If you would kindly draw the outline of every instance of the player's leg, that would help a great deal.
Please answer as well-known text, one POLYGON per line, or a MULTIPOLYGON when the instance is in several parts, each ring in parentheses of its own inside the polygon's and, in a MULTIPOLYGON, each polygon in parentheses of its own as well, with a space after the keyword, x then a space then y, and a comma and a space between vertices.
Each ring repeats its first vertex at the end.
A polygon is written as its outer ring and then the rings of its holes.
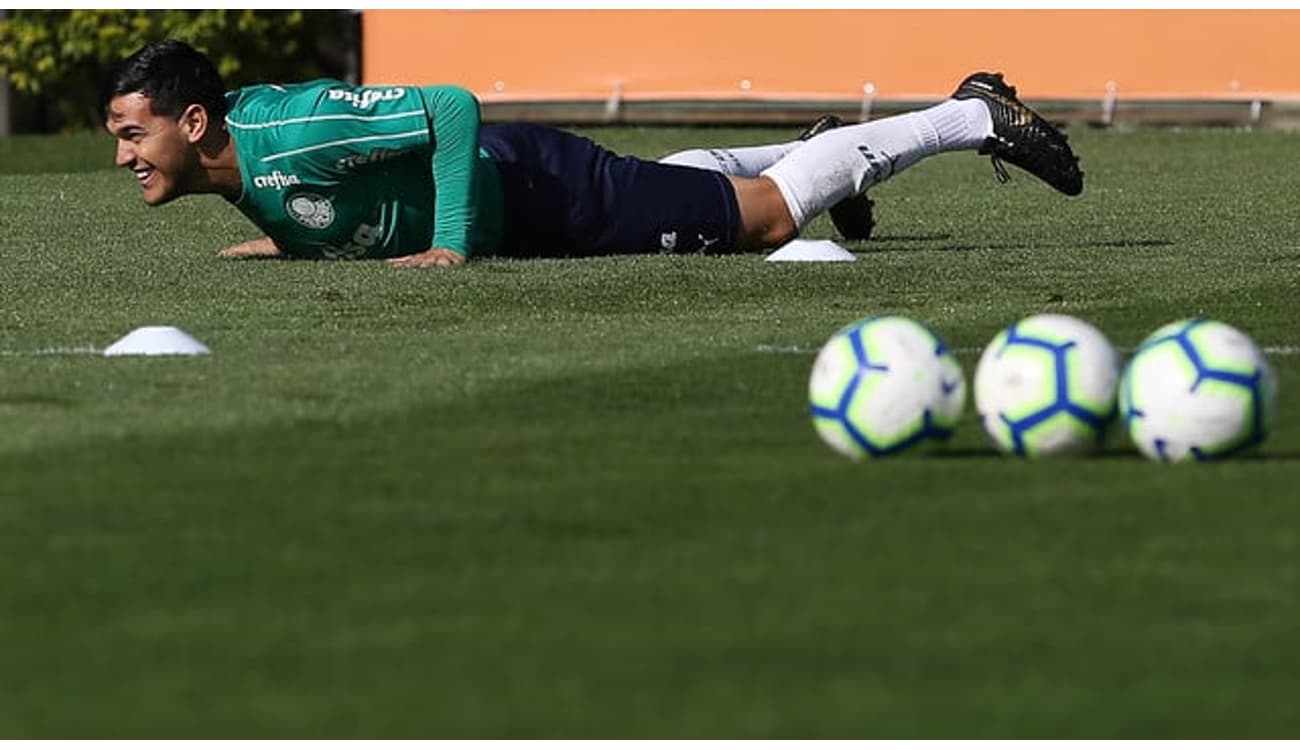
POLYGON ((760 173, 758 178, 732 177, 742 222, 737 241, 738 250, 756 250, 774 247, 793 239, 812 218, 886 180, 924 157, 946 151, 977 149, 992 132, 988 108, 980 101, 947 101, 926 110, 828 130, 812 138, 760 173))
POLYGON ((863 193, 928 156, 949 151, 976 150, 992 132, 991 118, 984 102, 949 100, 930 108, 862 124, 845 126, 822 133, 761 173, 772 180, 781 192, 797 225, 801 228, 819 214, 848 197, 863 193))
POLYGON ((827 131, 796 148, 758 177, 727 176, 721 171, 619 157, 586 139, 552 128, 530 125, 485 126, 479 140, 497 164, 505 200, 506 234, 501 254, 520 256, 555 256, 645 252, 728 252, 761 250, 778 246, 797 236, 809 219, 845 197, 859 193, 927 155, 949 147, 975 148, 986 137, 987 127, 959 140, 942 138, 937 131, 956 128, 951 119, 988 110, 980 101, 947 102, 930 110, 827 131), (948 118, 935 127, 928 118, 948 118))
POLYGON ((1063 135, 1020 101, 998 75, 979 73, 965 79, 950 100, 922 111, 828 131, 795 148, 756 178, 726 176, 720 172, 620 157, 584 138, 542 126, 485 127, 481 141, 500 167, 506 204, 507 248, 513 243, 526 254, 598 254, 664 251, 683 252, 726 252, 772 248, 796 236, 811 218, 849 196, 859 194, 927 156, 945 151, 974 150, 993 156, 1001 177, 1000 158, 1020 166, 1064 193, 1074 195, 1082 191, 1082 175, 1063 135))
POLYGON ((783 143, 742 147, 689 149, 671 154, 660 159, 659 163, 693 167, 720 172, 728 176, 755 177, 803 144, 800 140, 783 143))
MULTIPOLYGON (((812 138, 845 124, 841 119, 833 115, 823 115, 803 131, 795 141, 776 144, 726 148, 691 149, 674 153, 660 159, 661 163, 674 164, 718 171, 730 176, 754 178, 812 138)), ((873 213, 874 202, 862 194, 850 196, 830 207, 829 213, 836 230, 847 240, 869 240, 875 221, 873 213)))
MULTIPOLYGON (((857 125, 846 125, 828 120, 805 140, 763 146, 722 149, 699 149, 671 155, 663 161, 717 170, 735 177, 768 177, 778 186, 799 229, 818 215, 830 209, 842 213, 856 202, 866 201, 865 191, 925 157, 945 151, 977 149, 992 132, 991 118, 983 101, 948 101, 924 110, 857 125)), ((748 237, 777 237, 767 230, 782 223, 765 211, 749 211, 760 218, 755 233, 741 232, 748 237)), ((865 227, 853 226, 848 232, 840 230, 846 237, 863 238, 869 235, 872 221, 868 204, 865 227)))
POLYGON ((751 252, 764 250, 780 246, 797 237, 801 227, 795 220, 782 193, 775 182, 766 177, 748 178, 728 177, 734 191, 739 219, 739 225, 733 249, 739 252, 751 252))
MULTIPOLYGON (((1082 173, 1064 136, 1016 97, 1015 89, 1005 84, 1000 74, 977 73, 964 80, 949 100, 927 109, 860 125, 843 127, 821 134, 761 173, 775 183, 797 228, 801 228, 815 216, 849 196, 862 193, 927 156, 947 151, 974 150, 992 157, 1000 180, 1006 177, 999 158, 1020 166, 1068 196, 1082 192, 1082 173)), ((768 222, 760 220, 757 228, 768 222)))
POLYGON ((659 159, 660 163, 687 166, 721 172, 729 176, 746 177, 755 177, 800 147, 811 138, 844 125, 841 119, 833 115, 822 115, 794 140, 789 142, 720 148, 694 148, 673 153, 659 159))
MULTIPOLYGON (((874 213, 874 201, 864 192, 846 198, 831 206, 828 211, 832 224, 842 237, 849 240, 864 241, 869 239, 876 223, 874 213)), ((844 126, 845 122, 836 116, 827 114, 817 119, 800 135, 800 140, 807 140, 826 131, 844 126)))
MULTIPOLYGON (((745 247, 752 243, 769 243, 785 236, 783 213, 788 213, 798 231, 819 213, 840 206, 927 156, 947 151, 974 150, 992 157, 999 180, 1009 179, 1000 159, 1019 166, 1069 196, 1082 192, 1083 175, 1064 135, 1017 98, 1016 91, 998 74, 980 72, 965 78, 949 100, 924 110, 869 123, 832 129, 796 147, 759 174, 773 182, 784 199, 785 211, 774 211, 765 185, 738 187, 742 215, 748 217, 737 240, 745 247)), ((771 156, 776 151, 756 151, 753 157, 771 156)))

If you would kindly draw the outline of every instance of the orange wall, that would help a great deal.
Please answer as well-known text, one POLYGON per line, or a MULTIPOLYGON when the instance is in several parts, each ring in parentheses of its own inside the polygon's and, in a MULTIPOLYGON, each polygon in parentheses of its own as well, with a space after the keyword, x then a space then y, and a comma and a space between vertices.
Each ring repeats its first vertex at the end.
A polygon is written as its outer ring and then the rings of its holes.
POLYGON ((621 83, 626 98, 860 98, 865 84, 873 83, 880 98, 928 98, 946 94, 965 73, 978 69, 1005 70, 1009 80, 1033 98, 1103 98, 1109 81, 1116 81, 1121 98, 1300 97, 1300 11, 1125 10, 707 10, 373 10, 364 12, 363 72, 366 83, 455 83, 471 89, 486 101, 561 98, 606 98, 621 83))

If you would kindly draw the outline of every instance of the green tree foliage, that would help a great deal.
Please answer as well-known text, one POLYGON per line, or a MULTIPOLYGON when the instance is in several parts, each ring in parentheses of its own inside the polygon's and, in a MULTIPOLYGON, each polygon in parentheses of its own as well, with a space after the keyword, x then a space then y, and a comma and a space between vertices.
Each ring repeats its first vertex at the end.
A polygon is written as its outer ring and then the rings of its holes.
POLYGON ((114 63, 148 43, 169 37, 184 40, 210 56, 231 88, 257 81, 288 81, 346 74, 351 18, 347 11, 163 10, 14 10, 0 20, 0 72, 18 93, 54 98, 69 127, 96 127, 101 121, 97 95, 114 63))

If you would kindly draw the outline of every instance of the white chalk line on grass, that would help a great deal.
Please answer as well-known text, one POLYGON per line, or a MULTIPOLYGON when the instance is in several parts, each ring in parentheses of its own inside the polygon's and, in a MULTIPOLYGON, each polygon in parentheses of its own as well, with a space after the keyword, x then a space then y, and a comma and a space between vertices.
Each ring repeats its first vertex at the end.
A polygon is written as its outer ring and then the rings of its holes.
POLYGON ((0 356, 7 357, 52 356, 83 356, 88 355, 101 356, 105 353, 102 348, 88 347, 47 347, 38 349, 18 350, 0 349, 0 356))
MULTIPOLYGON (((801 355, 816 354, 821 348, 799 345, 758 344, 756 351, 760 353, 801 355)), ((1300 355, 1300 345, 1276 345, 1262 347, 1262 352, 1267 356, 1287 357, 1300 355)), ((954 354, 963 355, 974 355, 982 353, 983 347, 958 347, 951 350, 954 354)), ((1125 347, 1118 350, 1122 353, 1131 353, 1134 347, 1125 347)))
MULTIPOLYGON (((88 355, 101 356, 105 350, 93 347, 48 347, 24 350, 0 349, 0 357, 53 356, 84 356, 88 355)), ((817 353, 820 348, 800 345, 759 344, 756 348, 757 353, 804 355, 817 353)), ((1263 347, 1262 351, 1267 356, 1280 356, 1284 357, 1300 355, 1300 345, 1276 345, 1263 347)), ((959 347, 952 350, 955 354, 963 355, 982 353, 982 347, 959 347)), ((1133 348, 1121 348, 1121 352, 1131 352, 1133 348)))

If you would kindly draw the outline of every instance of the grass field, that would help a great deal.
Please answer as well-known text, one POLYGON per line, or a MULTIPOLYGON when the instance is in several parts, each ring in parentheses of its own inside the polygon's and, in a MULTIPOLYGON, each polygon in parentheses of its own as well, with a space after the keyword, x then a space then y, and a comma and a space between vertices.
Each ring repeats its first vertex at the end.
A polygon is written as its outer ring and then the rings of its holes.
MULTIPOLYGON (((963 154, 932 158, 875 191, 880 227, 853 264, 764 264, 760 257, 634 257, 476 264, 414 273, 371 264, 218 261, 213 252, 257 233, 219 198, 196 198, 148 210, 102 136, 0 142, 0 368, 0 737, 1295 737, 1300 731, 1295 681, 1300 672, 1300 412, 1287 407, 1300 387, 1300 253, 1290 167, 1300 135, 1214 131, 1120 133, 1080 130, 1072 134, 1089 180, 1083 197, 1065 200, 1023 173, 999 187, 986 160, 963 154), (1253 457, 1208 466, 1148 464, 1117 434, 1100 458, 1027 464, 995 455, 970 412, 941 455, 856 464, 834 455, 815 437, 804 400, 813 351, 842 323, 885 310, 915 316, 941 331, 973 375, 977 349, 1014 318, 1050 310, 1087 318, 1125 348, 1174 318, 1208 314, 1239 326, 1273 351, 1283 404, 1273 438, 1253 457), (102 346, 146 324, 180 325, 213 347, 211 358, 113 359, 52 351, 102 346)), ((652 156, 690 145, 759 142, 789 135, 775 130, 586 130, 615 149, 652 156)), ((832 236, 823 218, 809 236, 832 236)))

